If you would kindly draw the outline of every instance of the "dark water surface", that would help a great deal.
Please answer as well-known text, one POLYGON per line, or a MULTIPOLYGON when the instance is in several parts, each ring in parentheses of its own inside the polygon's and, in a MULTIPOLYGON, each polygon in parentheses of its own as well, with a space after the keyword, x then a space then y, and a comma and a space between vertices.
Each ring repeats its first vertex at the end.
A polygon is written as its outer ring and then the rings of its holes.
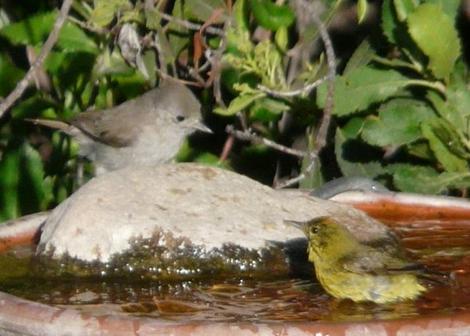
POLYGON ((170 320, 233 321, 256 321, 260 322, 283 321, 356 321, 405 318, 421 315, 451 314, 458 311, 470 310, 470 222, 443 224, 435 222, 422 222, 411 225, 399 225, 395 228, 413 257, 435 271, 451 272, 449 284, 435 284, 419 300, 387 305, 380 305, 336 300, 328 296, 314 279, 304 279, 290 278, 262 281, 247 279, 233 279, 191 282, 161 283, 147 280, 109 279, 44 278, 37 274, 29 272, 32 252, 32 247, 22 247, 0 254, 0 290, 24 298, 48 304, 62 306, 72 306, 76 309, 97 313, 118 312, 141 316, 152 316, 170 320))

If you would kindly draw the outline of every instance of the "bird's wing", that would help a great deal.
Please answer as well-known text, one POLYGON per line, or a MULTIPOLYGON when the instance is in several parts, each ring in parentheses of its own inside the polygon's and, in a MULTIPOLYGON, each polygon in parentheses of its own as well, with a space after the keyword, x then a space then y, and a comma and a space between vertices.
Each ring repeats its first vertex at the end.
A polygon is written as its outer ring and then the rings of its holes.
POLYGON ((412 263, 403 258, 393 256, 386 252, 367 248, 357 253, 350 254, 340 259, 340 264, 345 270, 356 273, 369 273, 377 275, 381 274, 406 273, 414 273, 424 270, 423 266, 417 263, 412 263))
POLYGON ((80 113, 77 117, 69 122, 94 139, 105 144, 115 147, 122 147, 129 146, 138 136, 144 126, 155 122, 155 115, 157 112, 159 103, 164 93, 160 88, 155 88, 140 96, 125 102, 117 106, 107 109, 99 111, 92 111, 80 113))
POLYGON ((69 122, 73 125, 78 128, 87 135, 97 141, 113 147, 124 147, 130 145, 138 135, 140 130, 138 126, 134 121, 134 118, 130 115, 133 111, 130 110, 126 111, 119 106, 117 108, 100 111, 90 111, 81 113, 69 122))

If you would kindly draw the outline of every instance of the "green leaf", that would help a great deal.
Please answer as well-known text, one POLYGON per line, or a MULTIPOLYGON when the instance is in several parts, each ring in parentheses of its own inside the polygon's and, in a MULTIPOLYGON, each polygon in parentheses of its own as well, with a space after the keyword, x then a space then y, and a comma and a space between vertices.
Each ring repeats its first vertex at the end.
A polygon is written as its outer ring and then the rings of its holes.
POLYGON ((395 169, 393 176, 393 180, 396 187, 402 191, 429 194, 438 194, 446 191, 451 188, 470 188, 470 173, 466 172, 460 173, 452 173, 446 172, 439 174, 433 169, 429 167, 406 165, 401 165, 395 169))
MULTIPOLYGON (((184 3, 185 9, 185 13, 188 13, 189 18, 197 19, 205 23, 211 16, 215 10, 223 9, 225 14, 226 11, 226 5, 224 0, 186 0, 184 3)), ((217 20, 212 23, 223 23, 228 17, 224 14, 219 16, 217 20)))
POLYGON ((395 8, 392 0, 384 0, 382 7, 381 26, 383 32, 389 42, 393 44, 397 43, 396 34, 397 27, 399 24, 398 19, 396 16, 395 8))
POLYGON ((438 131, 442 131, 442 129, 438 123, 431 123, 423 123, 421 128, 423 135, 429 142, 431 148, 434 154, 438 160, 442 165, 446 171, 451 172, 464 172, 468 170, 468 166, 466 160, 465 160, 451 152, 448 147, 446 143, 443 143, 437 134, 438 131))
POLYGON ((357 7, 357 16, 359 25, 361 23, 362 23, 366 16, 367 12, 368 5, 367 0, 358 0, 357 7))
MULTIPOLYGON (((335 137, 335 152, 336 160, 339 166, 341 171, 344 176, 364 176, 373 178, 385 172, 382 166, 379 162, 363 162, 353 161, 348 158, 348 154, 352 154, 347 149, 347 145, 348 141, 347 132, 343 131, 343 129, 337 127, 335 137)), ((356 128, 357 124, 356 120, 356 125, 349 130, 350 133, 352 128, 356 128)))
POLYGON ((28 98, 20 101, 12 110, 11 113, 12 117, 16 119, 32 118, 37 117, 44 117, 41 112, 48 110, 53 105, 49 102, 42 98, 38 94, 33 96, 28 98))
POLYGON ((247 1, 249 0, 237 0, 233 6, 232 11, 234 19, 235 26, 235 30, 240 32, 245 33, 249 32, 249 17, 247 1))
MULTIPOLYGON (((0 35, 8 39, 13 45, 37 45, 42 43, 48 36, 58 15, 57 11, 40 13, 9 25, 0 30, 0 35)), ((60 32, 57 44, 64 52, 75 52, 80 51, 85 52, 96 53, 98 49, 94 41, 89 37, 77 26, 70 22, 66 22, 60 32)))
POLYGON ((219 157, 213 154, 208 152, 204 152, 196 156, 196 157, 193 162, 196 162, 211 166, 213 166, 226 169, 231 169, 230 164, 230 163, 226 161, 222 162, 220 161, 219 157))
POLYGON ((70 22, 66 22, 61 30, 58 40, 57 45, 62 51, 67 52, 86 52, 94 54, 98 52, 98 48, 96 44, 93 39, 89 37, 83 30, 74 24, 70 22))
POLYGON ((215 113, 224 116, 231 116, 246 108, 256 100, 261 98, 266 95, 263 93, 246 93, 242 94, 231 101, 229 106, 224 109, 219 107, 213 110, 215 113))
POLYGON ((461 138, 468 139, 470 135, 470 95, 468 94, 467 83, 465 82, 459 82, 453 81, 447 88, 446 95, 447 99, 446 100, 440 95, 434 92, 428 92, 427 98, 431 101, 441 117, 448 121, 461 138))
POLYGON ((449 16, 454 23, 456 22, 458 14, 459 14, 459 9, 463 1, 459 0, 426 0, 427 3, 430 3, 438 5, 447 16, 449 16))
POLYGON ((362 138, 371 145, 380 146, 388 146, 390 145, 399 146, 413 142, 421 137, 421 123, 435 115, 431 107, 416 100, 408 99, 394 99, 380 108, 378 117, 372 116, 368 117, 363 125, 362 138))
POLYGON ((274 4, 271 0, 250 0, 250 3, 253 15, 258 23, 263 27, 270 30, 275 31, 281 27, 287 27, 291 25, 295 20, 295 16, 292 10, 288 6, 284 5, 278 5, 274 4))
POLYGON ((289 39, 288 29, 285 27, 281 27, 276 31, 275 36, 275 41, 276 45, 282 52, 286 52, 287 50, 289 39))
POLYGON ((23 214, 30 213, 36 211, 45 210, 52 197, 52 187, 49 180, 44 180, 44 173, 41 159, 37 151, 27 144, 12 141, 4 151, 2 159, 0 163, 0 194, 0 219, 7 219, 17 217, 23 214))
MULTIPOLYGON (((340 116, 346 116, 364 110, 374 103, 379 103, 394 95, 406 86, 414 84, 411 80, 398 72, 393 70, 381 70, 365 66, 353 70, 343 76, 337 77, 335 83, 335 104, 333 114, 340 116)), ((323 108, 325 103, 326 93, 326 85, 322 84, 317 91, 317 102, 319 107, 323 108)))
POLYGON ((126 0, 94 0, 94 8, 91 14, 90 19, 91 22, 100 27, 104 27, 111 23, 115 16, 118 12, 123 10, 132 8, 132 5, 126 0))
POLYGON ((7 25, 0 30, 0 35, 6 38, 14 45, 35 45, 41 43, 47 36, 52 28, 56 16, 56 12, 47 12, 33 15, 23 20, 7 25))
POLYGON ((413 12, 416 7, 415 1, 411 0, 393 0, 394 5, 398 20, 400 21, 404 21, 411 12, 413 12))
POLYGON ((342 74, 346 74, 357 68, 367 65, 373 59, 375 55, 375 51, 372 47, 368 39, 365 39, 355 50, 348 62, 342 74))
POLYGON ((445 144, 449 151, 461 158, 470 159, 470 154, 465 146, 462 142, 463 136, 459 133, 457 129, 453 127, 449 122, 444 119, 440 118, 429 119, 429 124, 432 128, 436 136, 440 139, 441 143, 445 144))
POLYGON ((107 48, 98 56, 96 62, 92 71, 92 77, 94 80, 100 78, 105 75, 118 74, 130 75, 136 71, 129 66, 126 62, 122 57, 121 53, 116 49, 111 53, 107 48))
POLYGON ((402 165, 396 169, 393 175, 393 181, 396 188, 402 191, 427 194, 437 194, 447 189, 447 186, 438 180, 439 174, 433 169, 429 167, 406 165, 402 165))
POLYGON ((429 59, 428 68, 436 78, 447 80, 460 53, 461 48, 458 34, 450 17, 446 15, 438 5, 426 3, 419 6, 413 13, 408 16, 407 22, 410 35, 418 46, 429 59))
POLYGON ((18 81, 24 76, 24 71, 16 67, 6 55, 0 53, 0 98, 1 96, 5 97, 15 86, 17 81, 18 81))
POLYGON ((280 101, 266 97, 264 97, 255 101, 253 105, 250 110, 250 119, 253 120, 266 122, 270 122, 278 120, 283 112, 287 111, 291 108, 288 105, 280 101))

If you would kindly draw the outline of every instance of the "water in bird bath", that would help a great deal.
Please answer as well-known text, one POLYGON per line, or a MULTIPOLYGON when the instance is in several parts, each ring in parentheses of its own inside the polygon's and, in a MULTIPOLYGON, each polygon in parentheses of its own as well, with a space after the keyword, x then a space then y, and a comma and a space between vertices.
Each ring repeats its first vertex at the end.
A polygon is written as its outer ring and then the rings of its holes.
POLYGON ((358 321, 395 319, 438 314, 449 314, 453 312, 470 310, 470 221, 447 223, 427 221, 410 224, 397 223, 393 225, 414 258, 437 271, 452 272, 447 284, 433 284, 430 290, 416 301, 384 305, 335 300, 326 294, 315 279, 290 277, 264 280, 234 278, 191 281, 167 281, 145 280, 127 277, 56 277, 32 271, 33 254, 34 246, 16 248, 0 254, 0 290, 20 297, 50 305, 72 307, 78 310, 96 314, 103 313, 127 314, 135 316, 145 316, 174 321, 226 321, 230 322, 245 321, 270 322, 277 321, 358 321))

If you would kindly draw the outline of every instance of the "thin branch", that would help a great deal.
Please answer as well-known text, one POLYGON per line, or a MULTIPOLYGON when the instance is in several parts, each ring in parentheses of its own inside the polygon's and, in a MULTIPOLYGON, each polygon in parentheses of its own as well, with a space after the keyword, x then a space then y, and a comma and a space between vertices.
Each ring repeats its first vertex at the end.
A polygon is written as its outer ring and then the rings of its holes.
POLYGON ((314 82, 307 85, 301 88, 296 90, 286 91, 278 91, 270 89, 267 87, 260 84, 257 87, 259 90, 264 92, 271 96, 279 98, 295 97, 296 96, 302 95, 306 95, 310 94, 311 91, 320 85, 327 80, 328 80, 328 76, 319 79, 314 82))
POLYGON ((238 139, 246 141, 249 141, 253 143, 260 143, 279 151, 299 158, 304 158, 308 153, 290 148, 283 145, 277 143, 271 140, 264 138, 253 133, 249 130, 241 131, 233 129, 235 128, 231 125, 226 126, 226 132, 232 135, 238 139))
POLYGON ((57 41, 60 31, 67 17, 69 11, 72 4, 73 0, 64 0, 58 16, 51 31, 38 56, 34 63, 30 67, 23 79, 19 82, 15 88, 5 99, 0 105, 0 119, 4 115, 7 110, 19 99, 35 75, 36 69, 40 68, 49 53, 57 41))
POLYGON ((314 22, 318 27, 322 39, 325 47, 328 70, 328 75, 327 92, 323 116, 317 131, 314 150, 317 156, 326 144, 328 130, 330 125, 332 113, 334 106, 334 81, 336 73, 336 59, 331 39, 325 26, 315 11, 310 4, 304 0, 301 0, 311 15, 314 22))
POLYGON ((68 16, 67 19, 71 22, 77 25, 83 29, 100 35, 105 34, 110 32, 109 30, 90 25, 89 23, 85 22, 82 21, 74 17, 70 16, 68 16))
POLYGON ((226 161, 229 155, 229 154, 233 147, 235 137, 233 136, 235 135, 229 134, 224 144, 222 152, 220 155, 219 160, 219 162, 223 162, 226 161))
POLYGON ((315 169, 319 154, 326 144, 329 126, 331 121, 332 113, 334 106, 334 80, 336 73, 336 59, 333 48, 331 39, 325 26, 309 2, 304 0, 300 0, 300 5, 304 7, 306 12, 310 14, 313 21, 317 26, 319 30, 321 38, 324 44, 326 54, 328 70, 328 74, 325 78, 328 80, 327 87, 327 93, 323 115, 320 125, 316 131, 316 135, 314 147, 309 154, 310 161, 308 165, 300 175, 287 181, 281 185, 277 186, 277 188, 284 188, 298 183, 311 173, 315 169))
POLYGON ((313 171, 314 171, 317 161, 318 157, 315 155, 315 156, 310 158, 310 162, 303 172, 294 178, 288 180, 275 186, 275 189, 281 189, 285 188, 290 187, 300 182, 304 179, 306 178, 307 174, 313 171))
MULTIPOLYGON (((166 20, 170 22, 173 22, 184 27, 188 29, 193 30, 199 31, 204 26, 202 25, 193 23, 189 21, 177 18, 168 14, 162 12, 158 12, 161 17, 166 20)), ((224 31, 218 28, 212 27, 204 27, 204 31, 208 32, 208 33, 216 35, 222 36, 226 35, 224 31)))

